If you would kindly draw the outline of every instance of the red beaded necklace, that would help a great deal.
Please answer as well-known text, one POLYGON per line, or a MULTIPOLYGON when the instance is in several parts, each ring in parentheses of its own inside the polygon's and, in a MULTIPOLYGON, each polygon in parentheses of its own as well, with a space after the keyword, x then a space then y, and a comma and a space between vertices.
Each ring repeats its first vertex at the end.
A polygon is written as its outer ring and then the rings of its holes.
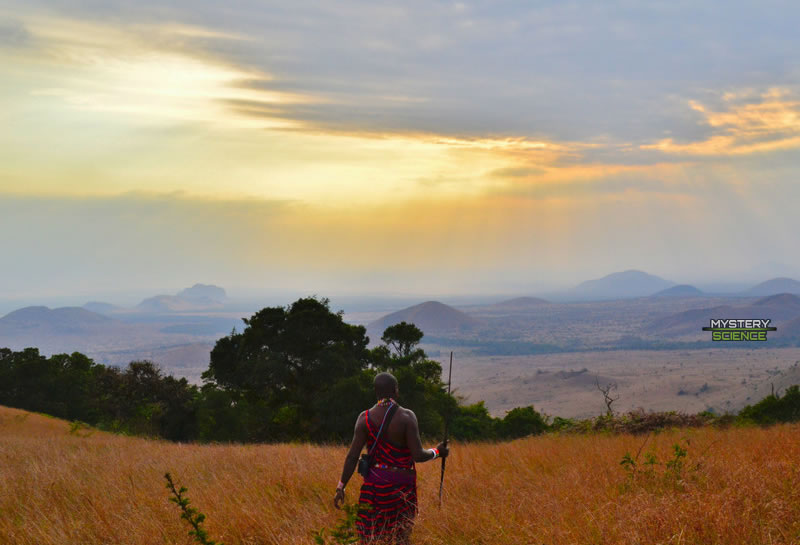
POLYGON ((376 406, 382 407, 383 406, 388 406, 392 404, 392 403, 396 403, 395 400, 390 397, 387 397, 382 399, 377 402, 376 406))

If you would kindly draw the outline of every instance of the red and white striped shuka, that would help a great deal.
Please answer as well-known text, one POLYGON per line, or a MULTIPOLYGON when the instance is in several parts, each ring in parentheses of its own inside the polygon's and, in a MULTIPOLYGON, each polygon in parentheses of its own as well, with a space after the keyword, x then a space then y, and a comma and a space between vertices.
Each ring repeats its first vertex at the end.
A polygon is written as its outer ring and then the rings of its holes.
MULTIPOLYGON (((371 544, 385 542, 394 543, 399 534, 410 529, 417 512, 416 474, 409 471, 393 471, 379 466, 387 466, 415 471, 415 466, 409 449, 398 447, 382 438, 376 447, 373 456, 373 465, 361 488, 359 502, 362 506, 355 524, 362 544, 371 544)), ((376 439, 377 429, 369 422, 369 411, 367 411, 366 418, 369 435, 367 442, 367 450, 371 449, 376 439)))

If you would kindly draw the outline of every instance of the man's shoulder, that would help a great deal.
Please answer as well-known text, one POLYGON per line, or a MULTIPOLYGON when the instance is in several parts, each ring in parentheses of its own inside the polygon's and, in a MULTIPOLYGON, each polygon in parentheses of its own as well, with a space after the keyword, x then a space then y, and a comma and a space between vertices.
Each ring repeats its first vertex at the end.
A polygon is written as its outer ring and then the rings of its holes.
POLYGON ((410 419, 416 420, 416 416, 413 410, 406 408, 398 406, 398 412, 397 416, 401 416, 410 419))
POLYGON ((361 411, 361 412, 356 419, 356 426, 357 430, 362 428, 367 429, 367 411, 361 411))

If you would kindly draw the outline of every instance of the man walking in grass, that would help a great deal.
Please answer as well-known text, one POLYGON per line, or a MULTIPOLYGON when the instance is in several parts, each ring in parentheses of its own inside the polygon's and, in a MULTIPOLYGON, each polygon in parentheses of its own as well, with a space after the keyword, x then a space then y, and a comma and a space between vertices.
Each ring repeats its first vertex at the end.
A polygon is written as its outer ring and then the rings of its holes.
POLYGON ((365 475, 359 498, 360 509, 356 523, 357 530, 362 543, 387 543, 405 545, 410 543, 410 536, 417 509, 415 462, 424 462, 447 456, 450 451, 444 442, 432 449, 422 449, 417 418, 413 411, 400 407, 396 401, 399 393, 397 379, 389 373, 381 373, 376 376, 374 383, 377 402, 373 407, 361 413, 357 419, 353 438, 334 497, 334 507, 340 508, 344 500, 345 487, 359 462, 359 455, 366 444, 369 462, 365 466, 365 475))

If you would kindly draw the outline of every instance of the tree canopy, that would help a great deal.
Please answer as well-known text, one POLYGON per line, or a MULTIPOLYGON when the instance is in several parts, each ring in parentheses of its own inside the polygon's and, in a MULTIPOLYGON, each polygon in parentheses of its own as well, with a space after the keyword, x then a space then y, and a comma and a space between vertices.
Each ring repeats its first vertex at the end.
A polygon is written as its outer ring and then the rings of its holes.
POLYGON ((452 420, 451 437, 458 439, 488 439, 542 432, 544 419, 530 407, 511 412, 509 422, 491 417, 483 404, 463 405, 446 391, 440 363, 429 358, 419 344, 425 335, 416 325, 404 322, 386 328, 381 338, 382 344, 371 347, 364 327, 346 323, 341 312, 331 312, 328 299, 300 298, 289 306, 266 307, 244 321, 245 328, 219 339, 211 352, 209 366, 202 376, 204 383, 200 388, 166 374, 150 361, 134 361, 123 370, 98 364, 80 353, 54 355, 47 358, 33 348, 18 352, 0 348, 0 404, 38 411, 73 420, 79 420, 112 431, 158 436, 174 440, 228 441, 277 441, 300 440, 343 442, 349 440, 357 415, 374 403, 373 379, 378 372, 391 371, 399 381, 400 403, 416 412, 422 434, 431 438, 441 436, 446 419, 452 420))

